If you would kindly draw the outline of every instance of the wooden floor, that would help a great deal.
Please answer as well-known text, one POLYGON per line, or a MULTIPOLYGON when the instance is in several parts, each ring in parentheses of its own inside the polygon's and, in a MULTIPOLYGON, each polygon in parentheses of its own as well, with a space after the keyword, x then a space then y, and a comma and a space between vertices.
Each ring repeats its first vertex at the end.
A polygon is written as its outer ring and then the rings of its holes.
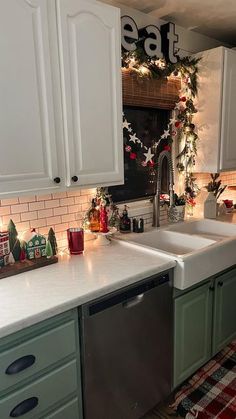
POLYGON ((142 419, 184 419, 179 416, 171 409, 168 407, 170 402, 169 400, 168 402, 159 405, 150 412, 145 415, 142 419))

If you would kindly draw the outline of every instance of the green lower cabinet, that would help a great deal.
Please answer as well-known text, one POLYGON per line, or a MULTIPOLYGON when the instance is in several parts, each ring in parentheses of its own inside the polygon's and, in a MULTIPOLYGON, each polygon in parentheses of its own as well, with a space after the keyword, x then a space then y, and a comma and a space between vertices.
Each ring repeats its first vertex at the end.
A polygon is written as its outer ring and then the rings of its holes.
POLYGON ((62 407, 56 410, 56 411, 45 417, 45 416, 39 419, 79 419, 78 406, 79 402, 77 398, 73 399, 73 400, 66 404, 62 407))
POLYGON ((76 309, 67 312, 8 336, 0 340, 0 419, 6 419, 12 417, 23 417, 27 419, 82 419, 82 411, 81 381, 80 368, 80 355, 78 314, 76 309))
POLYGON ((211 355, 211 341, 212 319, 213 293, 210 280, 209 282, 176 298, 174 303, 175 311, 174 353, 174 387, 181 383, 193 373, 202 365, 210 359, 211 355))
POLYGON ((219 351, 231 341, 233 340, 236 335, 236 269, 235 269, 222 275, 216 278, 215 283, 214 303, 213 328, 213 356, 219 351))

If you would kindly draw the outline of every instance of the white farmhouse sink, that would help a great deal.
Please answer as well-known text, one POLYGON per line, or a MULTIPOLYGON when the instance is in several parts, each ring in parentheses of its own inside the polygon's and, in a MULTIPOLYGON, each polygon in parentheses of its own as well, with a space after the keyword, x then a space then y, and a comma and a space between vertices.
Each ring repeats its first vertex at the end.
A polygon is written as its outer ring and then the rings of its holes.
POLYGON ((137 243, 141 245, 146 246, 166 252, 167 254, 171 254, 176 256, 180 256, 192 253, 207 246, 214 244, 216 241, 212 240, 198 236, 193 239, 191 235, 175 232, 163 230, 158 230, 156 229, 149 232, 146 232, 142 234, 136 234, 136 236, 132 238, 132 243, 137 243))
POLYGON ((192 221, 188 222, 183 222, 171 225, 166 228, 169 231, 173 231, 188 234, 200 235, 200 236, 209 238, 215 240, 221 240, 225 238, 230 237, 236 236, 236 224, 222 222, 214 220, 203 219, 203 220, 192 221))
POLYGON ((174 286, 183 290, 236 264, 236 224, 221 222, 213 220, 198 220, 200 221, 187 222, 181 223, 158 229, 154 228, 147 232, 139 234, 134 233, 127 236, 124 239, 129 241, 132 245, 144 246, 151 249, 166 255, 172 259, 176 259, 176 264, 174 276, 174 286))

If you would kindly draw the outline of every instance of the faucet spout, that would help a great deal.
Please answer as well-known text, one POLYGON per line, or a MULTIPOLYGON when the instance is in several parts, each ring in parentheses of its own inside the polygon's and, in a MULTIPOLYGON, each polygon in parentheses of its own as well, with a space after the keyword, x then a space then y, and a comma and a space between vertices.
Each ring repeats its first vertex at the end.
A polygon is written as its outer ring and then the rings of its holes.
POLYGON ((160 225, 160 199, 161 189, 162 171, 162 167, 164 159, 166 159, 168 164, 169 184, 169 188, 170 206, 173 206, 174 200, 174 189, 173 191, 174 183, 174 172, 172 160, 170 152, 166 151, 162 151, 159 156, 157 165, 158 169, 157 178, 157 184, 156 195, 154 196, 153 203, 153 226, 155 227, 159 227, 160 225))

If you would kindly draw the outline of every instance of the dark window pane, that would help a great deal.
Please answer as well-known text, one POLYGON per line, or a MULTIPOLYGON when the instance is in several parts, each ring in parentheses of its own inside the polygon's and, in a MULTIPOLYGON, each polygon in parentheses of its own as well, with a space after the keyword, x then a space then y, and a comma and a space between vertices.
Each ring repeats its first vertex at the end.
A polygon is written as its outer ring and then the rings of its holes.
MULTIPOLYGON (((149 166, 143 167, 140 161, 145 161, 145 157, 143 153, 148 151, 141 148, 140 144, 131 142, 129 141, 130 135, 135 133, 137 137, 142 141, 147 148, 151 147, 153 149, 154 143, 159 140, 164 131, 167 127, 170 116, 170 112, 166 110, 154 109, 139 107, 124 106, 124 114, 127 121, 131 124, 132 132, 130 132, 126 129, 123 130, 124 140, 124 147, 129 144, 132 148, 132 151, 137 154, 137 159, 132 160, 130 157, 130 153, 124 150, 124 172, 125 184, 123 185, 110 187, 109 191, 112 195, 113 201, 117 202, 140 199, 155 195, 156 191, 156 170, 149 166)), ((162 183, 163 193, 167 193, 167 165, 163 164, 163 181, 162 183)), ((162 140, 157 149, 157 155, 163 150, 166 140, 162 140)))

